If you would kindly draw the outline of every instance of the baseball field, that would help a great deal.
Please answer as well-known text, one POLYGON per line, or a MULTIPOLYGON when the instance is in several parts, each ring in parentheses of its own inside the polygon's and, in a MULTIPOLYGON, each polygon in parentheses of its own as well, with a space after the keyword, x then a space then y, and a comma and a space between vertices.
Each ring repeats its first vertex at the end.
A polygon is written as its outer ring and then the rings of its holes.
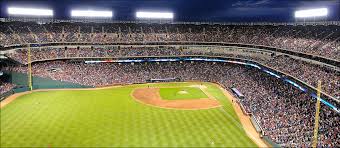
POLYGON ((255 147, 259 145, 245 129, 247 129, 240 119, 234 105, 231 100, 220 87, 211 83, 186 82, 182 83, 169 83, 141 84, 83 90, 79 89, 69 90, 47 90, 30 92, 20 96, 13 96, 2 102, 1 113, 1 147, 255 147), (7 100, 14 100, 8 104, 7 100))

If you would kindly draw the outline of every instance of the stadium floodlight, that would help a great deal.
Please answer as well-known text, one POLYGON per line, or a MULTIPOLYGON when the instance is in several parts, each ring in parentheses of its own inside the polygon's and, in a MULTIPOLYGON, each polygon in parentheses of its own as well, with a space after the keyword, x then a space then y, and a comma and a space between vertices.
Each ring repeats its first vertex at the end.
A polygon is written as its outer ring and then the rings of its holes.
POLYGON ((173 13, 169 12, 148 12, 138 11, 140 12, 136 12, 136 17, 138 18, 153 19, 173 19, 174 15, 173 13))
POLYGON ((44 9, 32 8, 28 8, 12 7, 8 7, 8 14, 11 15, 17 15, 21 16, 19 15, 30 16, 53 16, 53 10, 49 9, 44 9))
POLYGON ((312 9, 304 10, 295 11, 295 17, 298 18, 302 18, 317 17, 327 16, 328 14, 328 9, 326 8, 320 8, 316 9, 312 9))
POLYGON ((113 16, 113 12, 111 11, 102 11, 86 10, 72 10, 71 12, 71 16, 74 17, 94 17, 101 18, 99 17, 106 18, 111 17, 113 16))

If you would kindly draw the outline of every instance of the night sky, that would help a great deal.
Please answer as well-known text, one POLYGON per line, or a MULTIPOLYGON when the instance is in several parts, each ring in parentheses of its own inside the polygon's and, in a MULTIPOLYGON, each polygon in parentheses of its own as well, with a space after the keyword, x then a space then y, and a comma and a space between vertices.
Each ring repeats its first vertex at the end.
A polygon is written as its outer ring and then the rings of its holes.
POLYGON ((135 12, 139 10, 149 10, 158 11, 156 10, 170 11, 175 13, 175 21, 212 21, 235 22, 260 22, 264 21, 271 22, 290 22, 294 21, 294 10, 313 8, 326 7, 329 9, 329 15, 327 19, 333 21, 340 20, 340 0, 91 0, 93 1, 87 0, 0 0, 1 7, 1 17, 7 17, 7 6, 24 6, 52 8, 54 11, 55 18, 62 19, 70 19, 70 10, 74 8, 83 9, 106 10, 113 10, 114 14, 113 20, 135 20, 135 12))

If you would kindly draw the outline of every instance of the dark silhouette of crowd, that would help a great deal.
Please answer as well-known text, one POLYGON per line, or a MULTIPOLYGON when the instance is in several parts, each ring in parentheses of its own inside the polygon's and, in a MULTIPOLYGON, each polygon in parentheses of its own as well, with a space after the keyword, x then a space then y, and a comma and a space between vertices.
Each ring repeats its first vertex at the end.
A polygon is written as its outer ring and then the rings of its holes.
MULTIPOLYGON (((310 95, 275 77, 273 77, 255 68, 235 64, 225 63, 203 62, 185 62, 133 63, 107 63, 85 64, 84 62, 66 61, 49 61, 47 62, 40 62, 33 64, 33 75, 50 78, 56 80, 71 82, 85 85, 98 86, 110 85, 119 83, 123 84, 132 83, 144 83, 147 79, 168 78, 179 78, 184 81, 192 80, 199 81, 217 82, 221 84, 226 88, 234 87, 244 94, 245 98, 240 100, 246 109, 251 111, 258 120, 260 125, 263 129, 265 135, 269 136, 273 141, 282 146, 287 147, 310 147, 313 135, 315 107, 316 101, 310 95), (54 71, 48 70, 53 68, 54 71)), ((340 145, 340 130, 339 113, 322 104, 321 106, 319 138, 319 146, 328 147, 335 147, 340 145)), ((13 67, 7 67, 7 70, 26 73, 28 69, 24 66, 17 66, 13 67)), ((339 106, 339 102, 333 101, 332 104, 339 106)))
POLYGON ((340 46, 340 26, 332 25, 327 26, 319 25, 313 26, 309 25, 305 26, 283 25, 213 25, 177 24, 154 24, 132 23, 57 23, 39 24, 31 22, 26 23, 22 22, 0 22, 0 46, 6 46, 30 43, 56 43, 54 42, 65 43, 73 42, 82 43, 113 43, 117 42, 121 43, 146 42, 162 42, 179 41, 202 42, 223 42, 232 43, 251 44, 269 46, 327 57, 328 58, 339 60, 340 54, 339 50, 340 46))

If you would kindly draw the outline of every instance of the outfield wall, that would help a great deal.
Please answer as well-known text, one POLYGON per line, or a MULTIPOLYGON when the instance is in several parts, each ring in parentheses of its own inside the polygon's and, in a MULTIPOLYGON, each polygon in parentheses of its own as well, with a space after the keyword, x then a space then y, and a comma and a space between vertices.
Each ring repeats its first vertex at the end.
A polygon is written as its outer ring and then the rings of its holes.
MULTIPOLYGON (((33 89, 48 89, 67 88, 92 88, 92 86, 87 86, 69 82, 65 82, 56 80, 53 80, 49 78, 38 77, 36 76, 32 76, 32 83, 33 89)), ((28 75, 23 73, 11 72, 5 72, 7 73, 11 76, 10 81, 12 83, 23 88, 27 87, 28 83, 28 75)))
MULTIPOLYGON (((93 86, 87 86, 69 82, 66 82, 54 80, 47 78, 45 78, 34 76, 32 78, 32 88, 35 89, 52 89, 71 88, 93 88, 93 86)), ((28 82, 28 75, 23 73, 11 72, 5 72, 6 74, 10 76, 10 78, 9 82, 17 85, 16 86, 16 87, 9 91, 0 95, 0 101, 13 94, 22 92, 29 91, 28 82)))

